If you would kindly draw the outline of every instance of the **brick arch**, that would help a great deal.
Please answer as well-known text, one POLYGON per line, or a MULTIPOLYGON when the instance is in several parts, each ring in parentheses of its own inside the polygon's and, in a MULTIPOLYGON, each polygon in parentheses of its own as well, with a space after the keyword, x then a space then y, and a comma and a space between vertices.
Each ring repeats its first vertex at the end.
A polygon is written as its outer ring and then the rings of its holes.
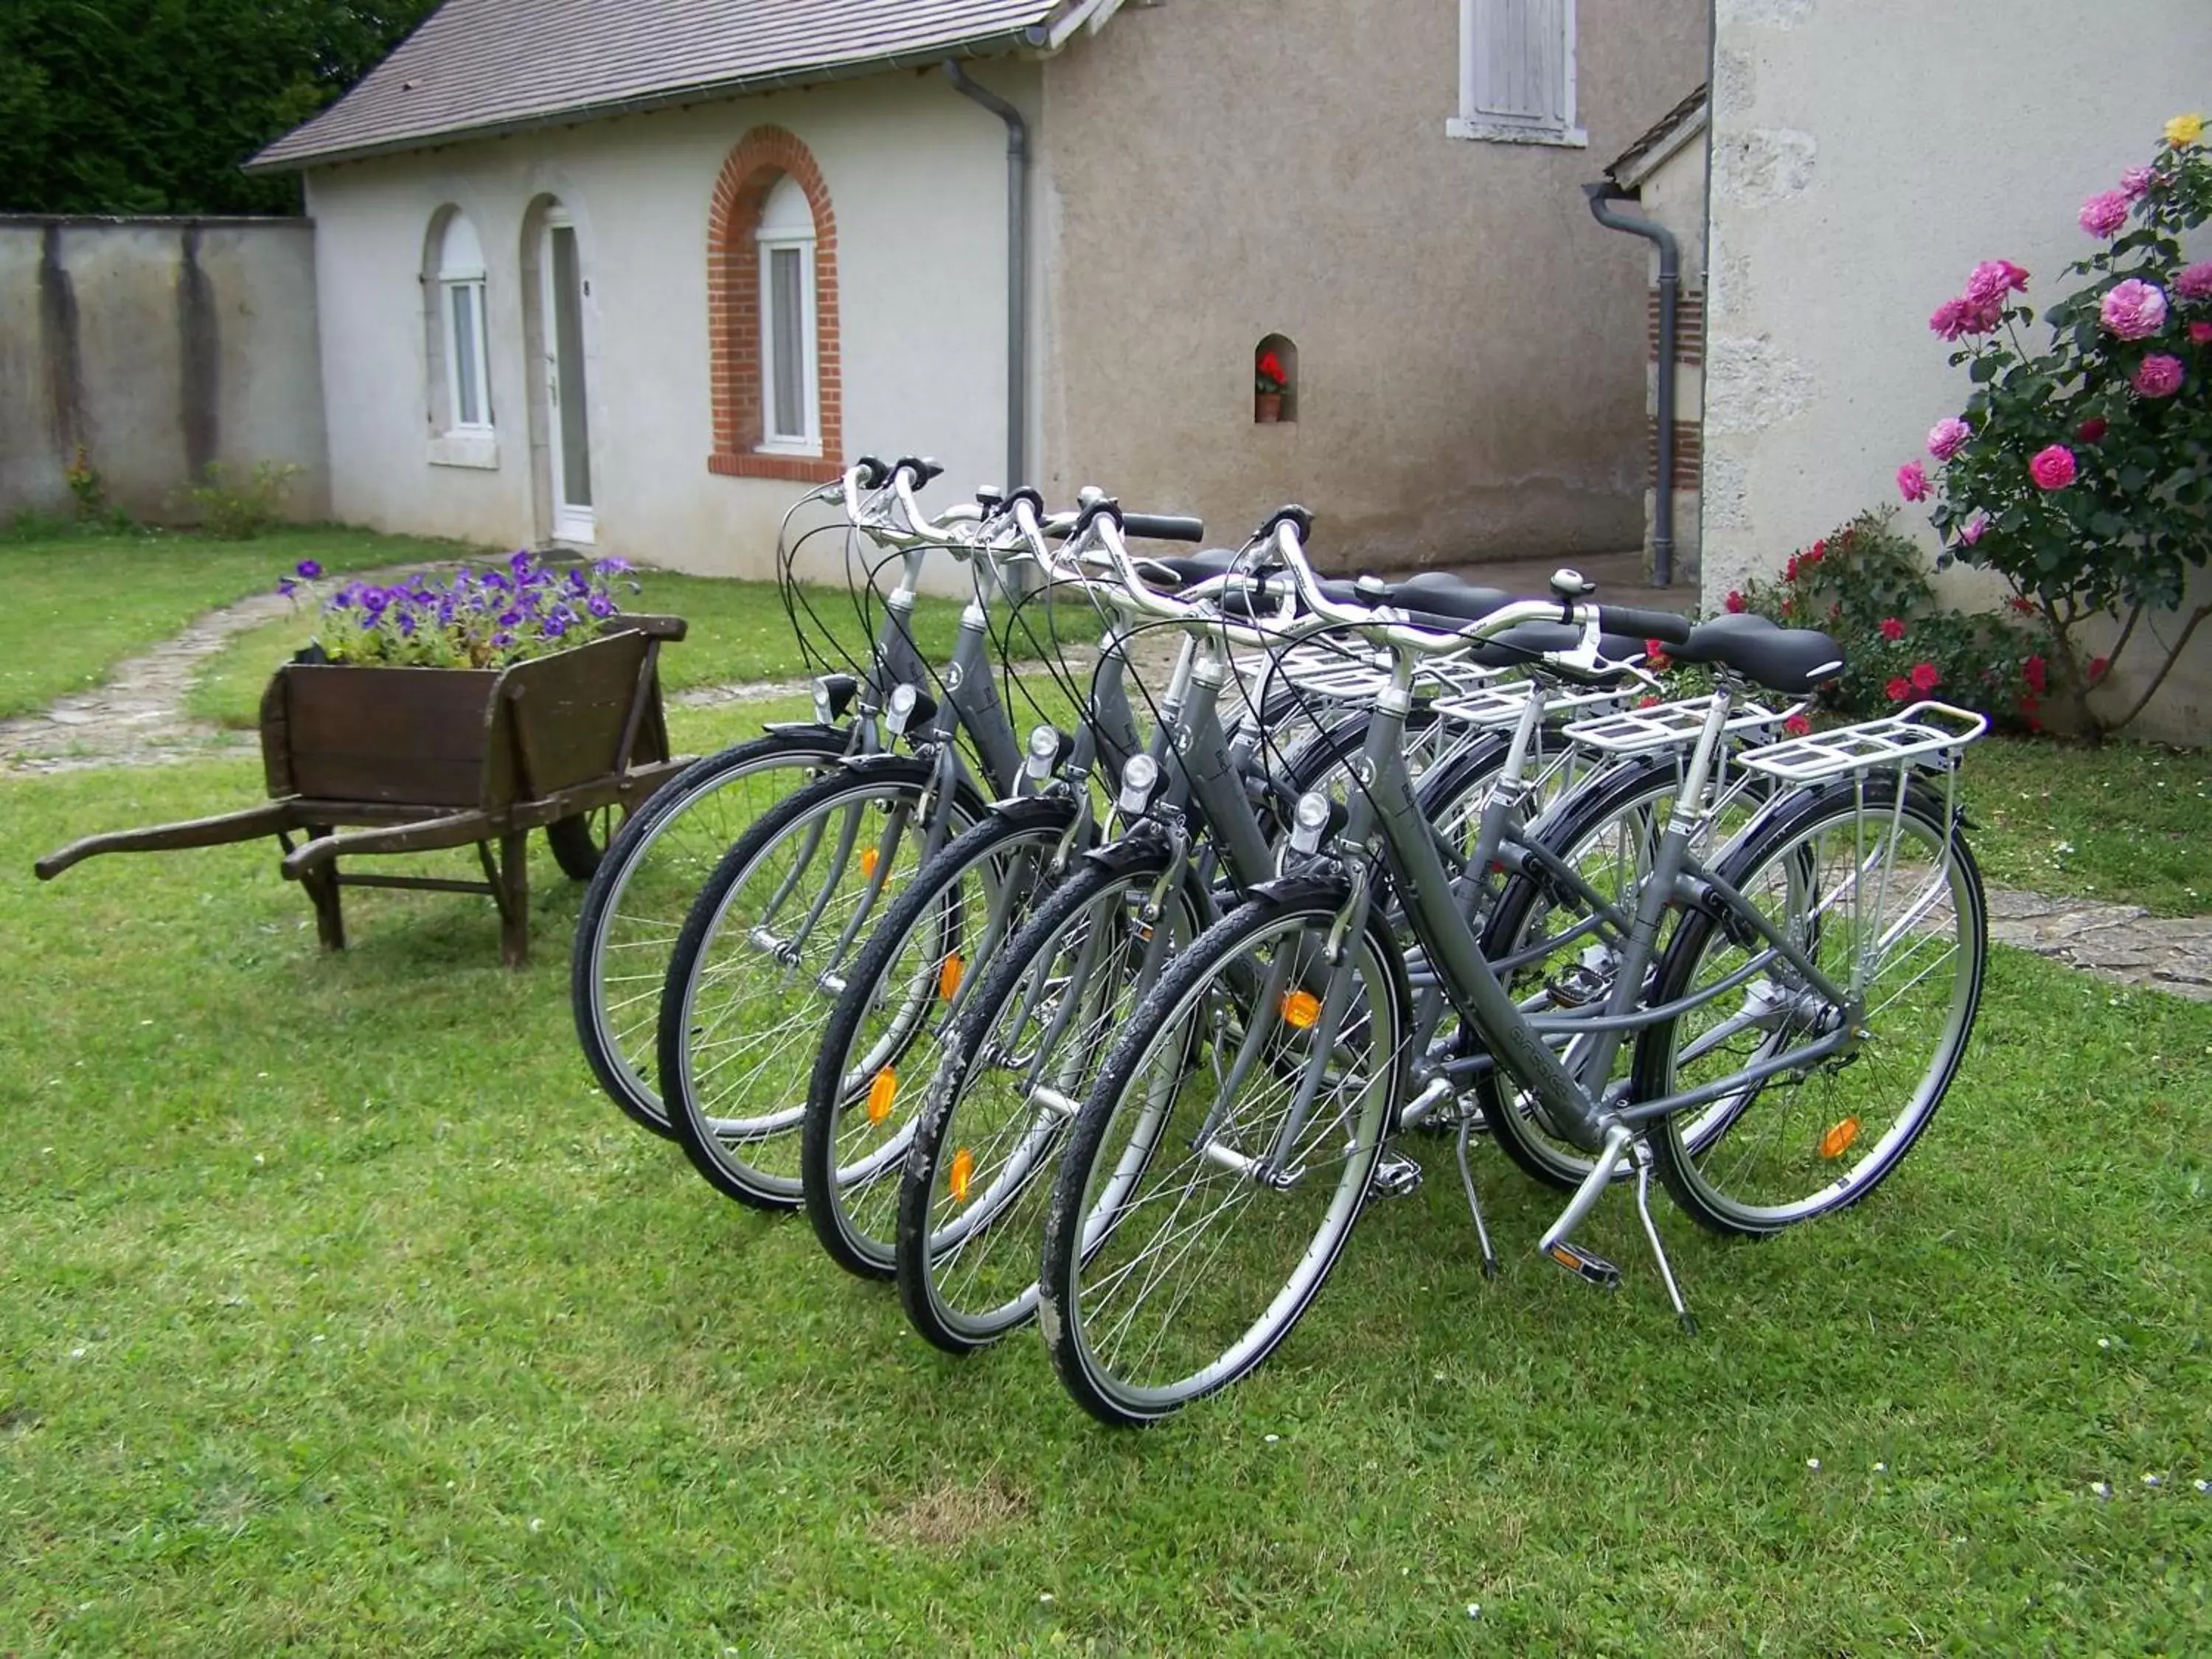
POLYGON ((712 197, 708 231, 708 300, 713 411, 713 449, 708 471, 723 476, 776 478, 812 483, 831 482, 842 476, 842 362, 838 323, 836 222, 825 182, 813 157, 799 137, 781 127, 763 125, 744 134, 725 161, 712 197), (761 296, 755 236, 768 195, 785 175, 797 181, 810 204, 815 228, 815 283, 821 459, 757 453, 763 429, 760 348, 761 296))

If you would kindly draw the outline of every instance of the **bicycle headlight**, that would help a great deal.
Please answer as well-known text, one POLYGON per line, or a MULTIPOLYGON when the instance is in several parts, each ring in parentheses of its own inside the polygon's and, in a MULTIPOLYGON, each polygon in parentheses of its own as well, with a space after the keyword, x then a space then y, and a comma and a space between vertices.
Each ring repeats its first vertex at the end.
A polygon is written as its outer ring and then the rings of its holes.
POLYGON ((1058 761, 1061 746, 1061 734, 1056 727, 1048 723, 1040 725, 1032 731, 1028 740, 1026 769, 1028 776, 1033 781, 1042 782, 1050 776, 1058 761))
POLYGON ((894 688, 888 700, 886 725, 893 735, 902 734, 916 705, 917 693, 913 684, 903 683, 894 688))
POLYGON ((1139 753, 1132 757, 1125 764, 1121 776, 1121 789, 1116 803, 1118 810, 1125 816, 1133 817, 1142 813, 1159 778, 1161 767, 1150 754, 1139 753))
POLYGON ((1318 791, 1309 791, 1299 796, 1293 807, 1291 845, 1299 854, 1310 855, 1317 852, 1329 827, 1334 809, 1334 804, 1328 796, 1318 791))

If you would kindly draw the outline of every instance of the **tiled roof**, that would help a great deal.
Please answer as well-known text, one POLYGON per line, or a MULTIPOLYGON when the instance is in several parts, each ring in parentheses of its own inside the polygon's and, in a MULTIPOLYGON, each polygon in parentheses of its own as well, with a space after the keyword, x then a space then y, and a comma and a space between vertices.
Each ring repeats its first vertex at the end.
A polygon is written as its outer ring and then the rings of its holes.
POLYGON ((1103 9, 1099 0, 448 0, 334 106, 273 143, 246 164, 249 171, 274 170, 683 101, 1028 46, 1055 45, 1068 27, 1103 9))
POLYGON ((1707 99, 1708 87, 1702 82, 1642 135, 1604 169, 1608 177, 1630 188, 1640 176, 1638 164, 1663 146, 1694 118, 1703 117, 1707 99))

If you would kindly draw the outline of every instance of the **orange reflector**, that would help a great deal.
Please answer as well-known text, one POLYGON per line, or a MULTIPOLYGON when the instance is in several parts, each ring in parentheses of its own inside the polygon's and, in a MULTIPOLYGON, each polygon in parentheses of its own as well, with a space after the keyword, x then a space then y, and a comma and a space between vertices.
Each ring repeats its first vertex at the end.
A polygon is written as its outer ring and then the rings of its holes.
POLYGON ((1281 1000, 1281 1014, 1285 1022, 1294 1028, 1301 1030, 1310 1028, 1317 1020, 1322 1006, 1320 1000, 1309 992, 1300 989, 1286 993, 1281 1000))
POLYGON ((969 1148, 962 1147, 957 1151, 951 1161, 949 1172, 949 1184, 951 1194, 956 1202, 964 1204, 969 1196, 975 1163, 974 1155, 969 1148))
POLYGON ((1819 1151, 1823 1158, 1832 1159, 1844 1152, 1856 1140, 1861 1127, 1859 1119, 1855 1115, 1846 1118, 1831 1127, 1821 1138, 1819 1151))
POLYGON ((870 1085, 866 1097, 866 1113, 871 1123, 880 1123, 890 1115, 897 1090, 897 1079, 894 1067, 884 1066, 876 1075, 870 1085))
POLYGON ((938 981, 938 991, 940 1000, 949 1003, 957 994, 964 973, 964 959, 959 952, 950 953, 941 966, 938 981))
POLYGON ((865 878, 872 879, 879 861, 878 849, 871 847, 862 849, 860 858, 860 869, 865 878))

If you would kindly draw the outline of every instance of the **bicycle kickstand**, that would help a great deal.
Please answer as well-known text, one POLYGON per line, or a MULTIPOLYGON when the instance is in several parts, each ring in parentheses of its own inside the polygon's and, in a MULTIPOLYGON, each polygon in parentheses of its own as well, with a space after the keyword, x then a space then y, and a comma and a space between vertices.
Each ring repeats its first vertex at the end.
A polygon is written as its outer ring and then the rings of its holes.
POLYGON ((1650 1208, 1649 1195, 1653 1160, 1647 1143, 1639 1140, 1633 1144, 1637 1166, 1636 1200, 1641 1220, 1666 1289, 1685 1334, 1695 1337, 1699 1332, 1697 1319, 1687 1309, 1660 1236, 1650 1208))
POLYGON ((1475 1121, 1472 1115, 1462 1116, 1457 1133, 1457 1158, 1459 1170, 1481 1252, 1483 1274, 1487 1279, 1497 1279, 1500 1267, 1484 1218, 1474 1181, 1468 1152, 1470 1138, 1475 1121))
POLYGON ((1651 1158, 1649 1148, 1624 1125, 1615 1124, 1607 1133, 1592 1169, 1559 1219, 1544 1234, 1538 1245, 1542 1253, 1589 1283, 1607 1289, 1617 1289, 1623 1277, 1620 1267, 1574 1243, 1567 1236, 1586 1218, 1627 1159, 1633 1162, 1637 1176, 1636 1200, 1639 1216, 1668 1296, 1686 1334, 1695 1335, 1698 1328, 1685 1303, 1652 1216, 1649 1199, 1651 1158))

